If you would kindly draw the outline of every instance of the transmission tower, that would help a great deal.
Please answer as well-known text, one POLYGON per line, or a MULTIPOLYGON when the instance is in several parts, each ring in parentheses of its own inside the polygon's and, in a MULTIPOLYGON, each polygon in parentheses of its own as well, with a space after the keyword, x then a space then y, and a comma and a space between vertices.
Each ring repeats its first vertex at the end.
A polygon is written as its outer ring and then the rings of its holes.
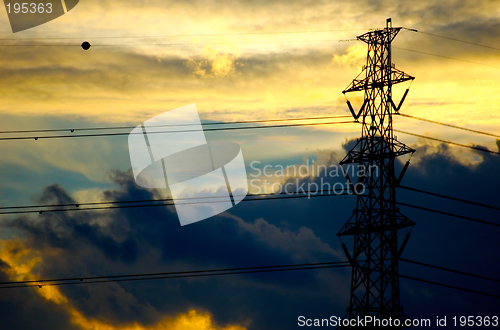
POLYGON ((364 91, 364 103, 356 114, 348 100, 347 104, 355 120, 362 119, 362 135, 354 147, 339 164, 341 165, 358 164, 358 180, 355 185, 344 170, 344 174, 348 183, 357 194, 357 204, 353 214, 337 235, 342 240, 343 236, 352 235, 354 242, 351 255, 343 241, 342 246, 352 266, 350 302, 346 317, 350 319, 359 317, 372 316, 381 319, 397 319, 403 324, 408 317, 404 312, 400 304, 399 277, 398 260, 409 238, 409 232, 399 248, 397 237, 398 231, 407 227, 413 227, 415 223, 400 213, 396 205, 396 195, 395 190, 408 166, 409 160, 397 178, 394 165, 396 157, 415 152, 414 150, 396 140, 393 130, 393 114, 398 112, 409 90, 407 89, 397 107, 392 99, 392 85, 415 78, 397 69, 391 60, 391 43, 402 27, 393 27, 390 17, 384 29, 370 31, 356 38, 368 44, 367 62, 361 73, 342 93, 364 91))

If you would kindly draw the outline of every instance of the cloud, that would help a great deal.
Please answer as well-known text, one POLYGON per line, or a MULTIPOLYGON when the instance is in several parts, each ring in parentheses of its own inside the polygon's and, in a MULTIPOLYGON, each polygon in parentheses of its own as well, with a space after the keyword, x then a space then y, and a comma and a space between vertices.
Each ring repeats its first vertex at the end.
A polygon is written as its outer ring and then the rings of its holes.
MULTIPOLYGON (((103 319, 89 318, 82 314, 68 299, 60 290, 57 286, 45 285, 35 292, 48 302, 61 306, 65 309, 72 324, 83 330, 101 329, 106 330, 152 330, 156 329, 187 330, 191 329, 222 330, 243 330, 246 328, 236 325, 229 325, 224 327, 220 327, 214 324, 212 320, 212 316, 207 312, 200 312, 193 309, 175 316, 160 316, 157 323, 150 325, 142 325, 138 323, 130 324, 114 324, 103 319)), ((5 276, 10 280, 23 281, 40 279, 40 266, 43 266, 43 261, 39 252, 26 247, 26 245, 18 239, 11 240, 0 240, 0 257, 1 265, 0 269, 5 276)), ((131 295, 122 290, 120 287, 115 285, 111 289, 108 287, 103 290, 116 297, 121 296, 116 302, 120 305, 127 305, 127 303, 137 303, 136 299, 131 295)), ((94 297, 102 296, 102 290, 94 291, 94 297)), ((103 295, 103 298, 109 299, 109 296, 103 295)))
POLYGON ((356 45, 349 46, 346 51, 346 54, 342 55, 334 54, 331 62, 348 67, 355 67, 360 70, 366 61, 366 56, 367 46, 360 44, 354 44, 356 45))
MULTIPOLYGON (((4 225, 25 237, 23 244, 26 250, 35 251, 39 256, 36 278, 86 276, 92 276, 98 274, 137 273, 193 269, 237 267, 301 263, 328 260, 339 260, 342 254, 318 238, 312 230, 304 226, 294 231, 268 222, 264 219, 239 218, 226 213, 196 225, 181 227, 172 209, 153 207, 154 208, 61 213, 42 213, 36 221, 25 218, 19 218, 4 225)), ((213 324, 223 324, 231 330, 230 324, 246 325, 250 321, 259 324, 273 315, 259 315, 262 307, 262 299, 275 299, 282 295, 324 296, 327 291, 315 291, 317 287, 327 279, 318 271, 292 273, 285 276, 253 274, 240 276, 198 280, 159 282, 137 286, 126 283, 95 286, 61 287, 58 292, 67 300, 68 312, 74 322, 86 330, 91 324, 112 325, 119 329, 136 323, 147 329, 150 324, 163 324, 165 315, 174 318, 194 308, 201 315, 198 319, 207 319, 203 311, 209 311, 214 317, 213 324), (230 300, 245 305, 249 313, 224 314, 225 307, 230 300), (245 292, 246 298, 237 293, 220 298, 220 290, 245 292), (166 286, 170 292, 168 300, 163 299, 156 292, 166 286), (193 293, 186 296, 187 290, 193 293)), ((103 199, 119 201, 159 198, 158 193, 137 187, 130 173, 115 172, 113 179, 120 188, 104 192, 103 199)), ((39 203, 77 203, 60 185, 47 186, 35 201, 39 203)), ((324 282, 330 293, 337 295, 342 291, 324 282)), ((344 276, 338 276, 340 282, 344 276)))
POLYGON ((89 320, 80 315, 76 316, 72 321, 83 329, 122 330, 158 330, 162 329, 177 330, 197 330, 201 329, 212 330, 243 330, 247 328, 236 325, 229 325, 224 327, 220 327, 213 324, 210 313, 198 312, 195 310, 190 310, 189 312, 172 317, 165 318, 153 325, 142 325, 138 324, 128 325, 117 325, 107 324, 106 322, 94 320, 89 320))
MULTIPOLYGON (((173 210, 161 207, 122 209, 104 211, 44 213, 35 220, 20 218, 7 224, 8 229, 21 233, 24 240, 4 243, 1 256, 3 273, 15 279, 15 274, 34 273, 36 278, 91 276, 105 274, 125 274, 180 270, 272 265, 345 259, 335 235, 352 213, 355 198, 347 196, 262 202, 244 202, 227 213, 190 226, 180 227, 173 210)), ((66 312, 70 320, 83 329, 95 326, 112 329, 144 328, 180 324, 186 319, 229 329, 233 323, 249 329, 274 327, 283 322, 291 326, 290 315, 331 313, 342 314, 347 304, 349 275, 341 270, 316 270, 271 275, 259 274, 180 280, 155 281, 60 287, 58 292, 65 300, 59 306, 72 306, 66 312), (227 313, 227 304, 238 306, 238 310, 227 313), (272 306, 280 305, 278 313, 272 306)), ((487 250, 492 233, 480 225, 407 208, 400 211, 417 223, 404 254, 405 258, 442 265, 445 259, 448 267, 470 271, 463 263, 473 262, 478 273, 496 277, 500 270, 485 261, 494 257, 495 249, 487 250), (484 252, 477 261, 471 250, 484 252)), ((499 165, 494 155, 486 155, 474 168, 457 162, 444 147, 440 153, 428 153, 420 147, 421 160, 410 167, 403 181, 404 185, 494 204, 497 177, 490 176, 499 165)), ((450 304, 454 311, 484 309, 489 311, 487 301, 479 299, 450 301, 453 290, 424 287, 402 280, 403 297, 411 296, 412 301, 404 303, 405 309, 425 315, 435 314, 435 300, 450 304)), ((119 188, 104 192, 103 199, 121 201, 157 198, 159 192, 137 188, 130 173, 116 172, 112 178, 119 188)), ((454 213, 454 202, 440 201, 438 205, 434 197, 398 190, 398 200, 454 213)), ((39 196, 38 202, 50 203, 75 202, 61 186, 48 186, 39 196)), ((402 273, 424 278, 429 275, 423 269, 401 264, 402 273)), ((476 284, 463 282, 460 278, 443 278, 440 272, 433 280, 469 287, 476 284)), ((461 214, 493 220, 494 215, 488 211, 475 212, 465 208, 461 214)), ((338 160, 338 155, 324 151, 320 163, 334 165, 338 160)), ((318 182, 318 175, 299 178, 303 182, 318 182)), ((346 141, 344 148, 348 150, 354 141, 346 141)))
POLYGON ((261 218, 252 223, 247 223, 238 217, 230 216, 238 222, 242 229, 254 235, 259 241, 264 243, 271 249, 279 249, 285 251, 291 255, 294 260, 306 260, 316 253, 320 253, 331 256, 337 259, 343 259, 342 253, 331 248, 329 244, 321 241, 310 228, 304 227, 300 228, 296 233, 286 229, 282 229, 269 223, 261 218))
MULTIPOLYGON (((395 25, 493 46, 500 31, 496 1, 359 1, 161 1, 85 2, 53 23, 27 31, 22 37, 67 37, 73 39, 21 41, 33 46, 3 47, 0 59, 4 65, 0 84, 3 112, 17 117, 15 121, 2 120, 3 129, 91 126, 135 125, 163 111, 196 101, 204 120, 223 121, 349 114, 341 92, 358 73, 367 48, 361 41, 348 48, 333 40, 346 39, 384 25, 386 17, 392 17, 395 25), (222 41, 213 36, 171 37, 177 35, 208 35, 237 32, 262 34, 229 36, 222 41), (81 51, 74 36, 87 36, 93 45, 89 52, 81 51), (264 34, 269 32, 319 31, 336 30, 325 32, 264 34), (217 41, 236 46, 217 46, 217 41), (57 42, 66 46, 45 46, 57 42)), ((0 269, 1 279, 84 276, 344 260, 336 234, 351 215, 357 201, 350 196, 303 199, 244 202, 225 214, 180 231, 174 209, 161 207, 82 212, 45 213, 35 217, 20 217, 4 225, 0 269)), ((52 329, 187 326, 181 322, 229 329, 233 323, 251 329, 295 328, 297 315, 344 315, 348 300, 350 272, 331 269, 270 274, 241 275, 211 278, 62 287, 45 297, 49 290, 12 290, 0 296, 0 324, 7 329, 36 329, 41 324, 52 329)), ((22 201, 38 190, 35 203, 74 203, 83 193, 72 196, 70 192, 108 180, 117 188, 105 191, 98 199, 121 201, 160 198, 160 192, 137 189, 128 173, 117 172, 112 181, 104 175, 110 168, 128 168, 128 155, 121 140, 106 143, 99 139, 88 142, 67 139, 52 143, 26 145, 2 143, 3 200, 22 190, 22 201), (74 179, 81 172, 88 180, 74 179)), ((499 80, 494 68, 393 48, 395 66, 417 77, 404 106, 405 113, 495 132, 499 121, 492 110, 498 108, 497 86, 488 82, 499 80)), ((500 274, 496 265, 495 230, 462 220, 402 207, 401 211, 417 222, 404 257, 499 278, 500 274)), ((405 185, 497 205, 498 158, 473 152, 461 155, 456 148, 416 141, 417 153, 404 179, 405 185)), ((337 127, 328 131, 305 129, 298 133, 284 130, 231 135, 241 140, 249 158, 299 166, 305 154, 316 157, 318 164, 335 164, 342 155, 331 153, 353 129, 337 127), (326 149, 323 160, 316 149, 326 149)), ((425 284, 417 284, 401 279, 403 305, 410 316, 444 314, 482 315, 496 313, 496 302, 425 284)), ((498 66, 498 55, 493 50, 403 30, 393 46, 498 66)), ((397 189, 399 201, 493 221, 499 217, 496 213, 397 189)), ((426 132, 456 141, 498 147, 491 141, 397 118, 398 127, 416 133, 426 132)), ((400 272, 484 291, 499 292, 496 286, 428 272, 402 263, 400 272)), ((296 179, 305 183, 318 183, 318 177, 312 176, 296 179)), ((394 86, 395 99, 407 86, 394 86)), ((413 138, 398 136, 402 142, 414 142, 413 138)))
POLYGON ((203 49, 203 55, 204 59, 198 60, 188 59, 186 64, 192 71, 196 75, 202 77, 210 77, 215 78, 220 77, 224 77, 234 72, 235 67, 238 63, 235 61, 237 60, 239 51, 233 46, 219 47, 217 49, 206 44, 203 49))

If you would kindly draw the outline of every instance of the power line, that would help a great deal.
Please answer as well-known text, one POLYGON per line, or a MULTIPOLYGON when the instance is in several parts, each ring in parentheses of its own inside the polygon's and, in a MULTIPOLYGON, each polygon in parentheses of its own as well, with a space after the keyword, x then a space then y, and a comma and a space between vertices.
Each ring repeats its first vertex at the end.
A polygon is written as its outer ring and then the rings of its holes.
MULTIPOLYGON (((135 200, 125 201, 112 201, 94 202, 76 203, 56 204, 34 205, 18 206, 14 206, 0 207, 0 210, 11 209, 25 209, 36 208, 59 207, 74 207, 78 208, 81 206, 93 206, 97 205, 120 204, 133 204, 137 203, 158 202, 163 202, 174 201, 174 198, 168 198, 164 199, 135 200)), ((177 200, 188 200, 211 199, 220 199, 220 196, 216 196, 212 197, 188 197, 176 199, 177 200)), ((280 195, 286 193, 281 193, 279 194, 257 194, 245 195, 251 197, 260 197, 280 195)), ((244 195, 232 195, 237 197, 241 197, 244 195)), ((70 209, 63 209, 66 210, 72 210, 70 209)), ((164 205, 163 203, 158 205, 164 205)), ((35 211, 38 212, 39 210, 35 211)))
MULTIPOLYGON (((68 132, 83 131, 106 130, 131 129, 138 127, 136 126, 110 126, 106 127, 97 127, 75 128, 46 129, 32 130, 20 130, 0 131, 0 134, 34 133, 55 132, 68 132)), ((237 121, 227 122, 203 122, 201 126, 222 125, 237 124, 260 123, 272 122, 289 121, 315 120, 319 120, 341 118, 347 118, 352 117, 349 115, 339 115, 335 116, 311 117, 278 119, 258 120, 237 121)), ((189 126, 198 125, 196 124, 173 124, 169 125, 159 125, 147 126, 150 127, 168 127, 189 126)))
MULTIPOLYGON (((422 279, 405 275, 399 274, 399 277, 430 284, 441 286, 458 290, 466 292, 478 294, 496 298, 500 298, 500 295, 496 295, 479 291, 464 288, 441 283, 422 279)), ((408 260, 400 258, 399 260, 412 263, 420 264, 424 266, 428 266, 433 268, 435 267, 439 268, 443 270, 450 271, 458 273, 462 273, 463 275, 467 275, 477 277, 477 275, 458 271, 442 267, 439 267, 418 262, 415 262, 408 260)), ((356 267, 364 269, 368 269, 368 268, 360 265, 356 265, 356 267)), ((369 269, 372 271, 380 272, 380 270, 376 269, 369 269)), ((491 280, 498 281, 495 279, 491 279, 491 280)), ((485 279, 489 279, 491 278, 483 278, 485 279)))
MULTIPOLYGON (((93 207, 81 208, 80 205, 86 205, 73 203, 69 204, 60 204, 60 206, 74 206, 75 208, 46 209, 0 212, 0 215, 19 214, 30 214, 39 213, 39 214, 55 212, 84 211, 118 209, 147 207, 164 206, 171 206, 176 205, 173 199, 165 199, 166 202, 157 203, 156 200, 150 200, 156 203, 152 204, 128 205, 117 205, 98 207, 93 207)), ((334 194, 317 194, 319 191, 304 191, 299 194, 296 192, 292 194, 286 192, 282 192, 278 194, 259 195, 270 197, 245 199, 241 200, 247 202, 254 201, 281 200, 301 198, 307 198, 335 196, 341 196, 356 195, 352 192, 342 193, 337 193, 333 190, 328 190, 334 194)), ((455 214, 400 202, 396 203, 400 205, 440 214, 471 221, 496 226, 500 226, 500 224, 478 219, 455 214)), ((184 202, 176 204, 185 205, 226 202, 221 200, 213 201, 208 201, 184 202)), ((150 201, 145 201, 117 202, 105 202, 85 203, 89 205, 97 204, 140 203, 146 203, 150 201)), ((182 201, 192 199, 198 200, 218 198, 221 197, 200 197, 196 198, 192 198, 176 199, 182 201)), ((15 206, 13 207, 2 207, 2 209, 24 208, 23 206, 15 206)), ((45 207, 58 207, 58 205, 49 205, 45 207)), ((34 208, 38 207, 32 205, 25 208, 34 208)), ((37 206, 40 208, 45 206, 37 206)))
MULTIPOLYGON (((134 134, 144 134, 142 133, 119 132, 121 133, 107 133, 85 134, 63 135, 33 136, 0 137, 0 140, 28 140, 32 139, 36 140, 43 139, 70 138, 91 137, 114 136, 118 136, 134 134)), ((223 128, 211 128, 203 129, 203 131, 215 131, 234 130, 257 129, 277 128, 288 127, 311 126, 329 125, 338 124, 359 123, 354 121, 338 121, 334 122, 309 123, 295 124, 274 125, 260 126, 231 127, 223 128)), ((455 142, 440 139, 395 129, 393 130, 397 132, 423 138, 458 146, 472 149, 493 154, 500 154, 500 153, 486 149, 478 147, 466 145, 455 142)), ((148 132, 148 134, 190 132, 199 131, 201 130, 182 130, 180 131, 164 131, 148 132)), ((4 133, 13 133, 16 131, 7 131, 4 133)))
POLYGON ((467 203, 473 205, 489 208, 497 210, 500 210, 500 207, 484 204, 467 200, 458 198, 430 192, 414 188, 412 188, 404 186, 396 186, 399 188, 412 191, 430 195, 434 196, 448 199, 460 202, 467 203))
POLYGON ((484 135, 500 138, 500 135, 498 135, 486 132, 458 126, 440 122, 423 118, 410 115, 406 114, 398 113, 398 115, 405 117, 414 119, 431 123, 449 127, 467 131, 484 135))
POLYGON ((481 44, 471 42, 459 39, 449 37, 426 32, 409 29, 409 30, 420 33, 436 37, 450 40, 454 41, 468 44, 486 48, 497 50, 500 50, 500 48, 498 48, 481 44))
MULTIPOLYGON (((12 206, 6 206, 0 207, 0 210, 25 209, 37 209, 27 213, 35 213, 57 211, 88 210, 93 210, 98 209, 93 207, 89 208, 79 208, 85 206, 114 205, 130 204, 149 203, 155 203, 150 205, 142 205, 145 207, 149 206, 176 205, 174 204, 166 204, 161 202, 173 202, 174 198, 167 198, 165 199, 147 199, 139 200, 117 201, 87 202, 80 203, 80 202, 60 204, 28 205, 12 206), (65 209, 51 210, 46 210, 46 208, 63 208, 65 209), (75 209, 69 209, 65 207, 75 207, 75 209)), ((269 194, 250 194, 245 196, 252 198, 251 200, 261 200, 272 199, 269 197, 276 197, 285 195, 289 198, 298 196, 303 197, 323 196, 336 195, 342 196, 347 195, 355 195, 355 193, 339 193, 332 189, 322 191, 321 195, 315 195, 319 192, 315 191, 304 190, 303 192, 298 191, 292 192, 284 192, 269 194)), ((500 207, 490 205, 431 192, 405 186, 396 186, 399 188, 443 198, 465 203, 478 206, 489 208, 496 210, 500 210, 500 207)), ((176 200, 184 201, 206 199, 217 199, 221 197, 190 197, 188 198, 180 198, 176 200)), ((5 212, 0 214, 21 214, 17 212, 5 212)), ((456 216, 451 214, 447 214, 445 215, 456 216)), ((250 199, 244 199, 250 201, 250 199)), ((24 210, 22 213, 26 213, 24 210)), ((414 207, 409 205, 407 206, 414 207)))
POLYGON ((461 271, 456 270, 439 266, 427 264, 428 263, 419 262, 406 259, 402 258, 398 259, 405 262, 423 266, 431 268, 437 269, 454 273, 462 275, 464 275, 481 279, 495 282, 500 283, 500 279, 497 279, 479 275, 461 271))
MULTIPOLYGON (((173 198, 168 198, 164 199, 147 199, 141 200, 119 201, 114 201, 92 202, 81 203, 75 202, 76 203, 56 204, 35 205, 17 206, 12 206, 0 207, 0 210, 13 209, 29 209, 36 208, 59 207, 75 207, 77 208, 81 206, 107 205, 110 204, 130 204, 139 203, 156 202, 160 202, 173 201, 173 198)), ((196 199, 205 198, 213 198, 211 197, 194 197, 192 198, 182 198, 182 200, 196 199)), ((261 194, 263 195, 257 194, 259 195, 250 195, 253 196, 264 196, 268 194, 261 194)), ((212 197, 215 198, 221 198, 219 197, 212 197)), ((238 194, 233 196, 239 196, 238 194)))
MULTIPOLYGON (((200 45, 211 45, 254 44, 291 43, 311 43, 334 42, 347 42, 356 41, 356 39, 338 39, 334 40, 291 40, 269 41, 248 41, 226 42, 208 42, 200 43, 200 45)), ((148 43, 140 44, 137 43, 133 44, 93 44, 92 47, 122 47, 145 46, 171 46, 194 45, 193 43, 148 43)), ((497 68, 500 68, 499 66, 492 65, 461 59, 435 54, 404 48, 392 46, 394 48, 422 54, 444 58, 458 61, 480 65, 497 68)), ((14 47, 25 46, 32 47, 43 46, 66 47, 76 47, 81 45, 67 44, 52 44, 41 43, 37 44, 0 44, 0 47, 14 47)))
MULTIPOLYGON (((289 34, 316 33, 341 32, 368 30, 366 29, 327 29, 325 30, 314 30, 292 31, 280 31, 258 32, 248 32, 226 33, 196 34, 159 35, 127 36, 90 36, 68 37, 49 37, 15 38, 1 38, 0 41, 38 40, 73 40, 96 39, 134 39, 157 38, 155 39, 164 38, 206 37, 229 36, 258 35, 289 34)), ((500 50, 500 48, 484 45, 467 41, 449 37, 412 29, 405 28, 405 29, 416 32, 436 37, 455 41, 473 45, 492 49, 496 50, 500 50)), ((375 29, 367 29, 371 31, 375 29)))
MULTIPOLYGON (((272 266, 237 268, 233 268, 229 270, 222 269, 176 272, 144 274, 137 274, 110 276, 71 278, 67 279, 53 279, 25 281, 0 282, 0 289, 20 288, 27 287, 59 286, 66 285, 89 284, 148 280, 181 278, 202 277, 228 275, 271 272, 331 268, 350 267, 351 265, 347 262, 333 262, 329 263, 321 263, 294 265, 272 266)), ((404 275, 399 275, 399 277, 454 289, 467 292, 496 298, 500 298, 500 296, 441 283, 421 279, 404 275)))
MULTIPOLYGON (((69 206, 74 206, 77 208, 68 208, 41 210, 31 210, 0 212, 0 215, 17 214, 23 214, 38 213, 40 214, 54 212, 79 211, 105 210, 114 209, 148 207, 161 206, 184 205, 227 202, 219 200, 199 202, 201 201, 191 202, 173 203, 174 199, 166 199, 167 203, 142 204, 140 205, 121 205, 98 207, 79 208, 79 204, 66 204, 69 206)), ((262 201, 279 199, 286 200, 284 199, 307 198, 333 196, 341 196, 352 195, 352 193, 340 193, 326 194, 306 195, 290 194, 286 192, 283 192, 278 194, 269 194, 264 196, 269 196, 271 197, 243 199, 242 201, 262 201)), ((199 197, 197 198, 187 198, 175 199, 180 200, 194 199, 198 200, 219 198, 221 197, 199 197)), ((22 208, 22 206, 17 206, 15 207, 7 207, 9 208, 22 208)), ((132 203, 142 203, 142 201, 135 201, 132 203)), ((307 190, 304 194, 313 193, 307 190)), ((27 206, 30 208, 34 208, 37 206, 27 206)), ((103 203, 107 205, 112 203, 103 203)), ((126 202, 117 202, 120 203, 128 203, 126 202)), ((100 204, 98 202, 92 204, 100 204)), ((5 206, 3 209, 8 209, 5 206)))
MULTIPOLYGON (((56 207, 60 208, 67 207, 74 207, 78 208, 82 206, 114 205, 144 203, 149 203, 172 202, 174 198, 167 198, 165 199, 150 199, 136 200, 116 201, 86 202, 80 203, 80 202, 60 204, 29 205, 13 206, 6 206, 0 207, 0 210, 19 209, 38 209, 33 212, 48 212, 43 208, 56 207)), ((400 185, 396 187, 403 189, 430 195, 479 206, 493 209, 500 210, 500 207, 480 203, 458 198, 404 186, 400 185)), ((318 192, 305 190, 302 192, 297 191, 295 192, 283 192, 271 194, 250 194, 245 196, 251 197, 256 199, 268 196, 293 195, 303 195, 312 193, 316 194, 318 192)), ((188 198, 181 198, 177 200, 192 200, 220 198, 221 197, 192 197, 188 198)), ((339 194, 334 190, 331 189, 322 191, 322 194, 326 196, 326 193, 332 193, 336 195, 342 195, 344 194, 339 194)), ((69 211, 72 209, 64 209, 64 211, 69 211)), ((353 195, 351 192, 346 195, 353 195)), ((238 197, 242 195, 234 195, 238 197)), ((167 205, 165 204, 157 204, 160 205, 167 205)))
MULTIPOLYGON (((0 289, 27 287, 38 287, 59 285, 88 284, 116 282, 159 279, 180 278, 242 274, 251 273, 273 272, 310 269, 346 267, 351 265, 347 262, 328 262, 324 263, 318 263, 287 265, 250 267, 240 268, 217 269, 190 271, 158 273, 138 274, 103 276, 49 279, 24 281, 0 282, 0 289)), ((411 263, 428 267, 447 271, 491 281, 500 282, 500 280, 469 273, 406 259, 399 259, 405 262, 411 263)), ((467 292, 498 298, 500 298, 500 296, 463 288, 403 275, 399 276, 408 279, 441 286, 467 292)))
POLYGON ((191 37, 203 37, 226 36, 256 35, 283 34, 289 34, 312 33, 317 33, 336 32, 349 31, 366 30, 364 29, 334 29, 330 30, 316 30, 294 31, 281 31, 259 32, 251 32, 231 33, 197 34, 180 34, 174 35, 152 36, 151 35, 147 36, 97 36, 89 37, 91 36, 81 37, 62 37, 24 38, 20 39, 14 38, 6 38, 0 39, 0 41, 15 40, 67 40, 76 39, 80 40, 87 39, 114 39, 157 38, 168 38, 191 37))
POLYGON ((117 282, 162 279, 183 278, 213 276, 242 274, 287 271, 311 269, 332 268, 347 267, 351 265, 346 261, 340 261, 338 262, 312 263, 308 264, 283 265, 273 266, 265 266, 238 268, 187 271, 159 273, 143 274, 134 274, 122 275, 104 276, 51 279, 24 281, 20 281, 0 282, 0 289, 27 287, 58 286, 63 285, 86 284, 117 282))
POLYGON ((431 56, 441 57, 442 58, 454 60, 463 62, 475 64, 485 66, 497 68, 500 68, 499 66, 496 66, 482 63, 466 60, 441 55, 430 53, 415 50, 404 48, 392 46, 395 48, 407 51, 423 54, 431 56))
MULTIPOLYGON (((214 128, 210 128, 199 130, 190 130, 168 131, 162 131, 148 132, 148 134, 180 133, 188 132, 205 131, 203 132, 212 131, 239 130, 254 129, 280 128, 285 127, 311 126, 326 125, 340 124, 355 123, 354 121, 338 121, 336 122, 308 123, 296 124, 271 125, 263 126, 256 126, 234 127, 214 128)), ((126 132, 122 132, 118 133, 104 133, 86 134, 64 135, 60 135, 38 136, 37 137, 31 136, 5 137, 1 137, 0 140, 25 140, 32 139, 36 140, 41 139, 72 138, 87 137, 120 136, 134 134, 144 134, 141 132, 136 133, 126 132)))
MULTIPOLYGON (((91 202, 80 203, 76 202, 75 203, 55 204, 34 205, 16 206, 12 206, 0 207, 0 210, 13 209, 26 209, 37 208, 60 207, 74 207, 87 206, 123 204, 133 204, 137 203, 158 202, 170 202, 175 200, 172 198, 166 198, 164 199, 152 199, 121 201, 113 201, 91 202)), ((266 194, 268 193, 259 194, 237 195, 232 196, 238 197, 242 197, 246 196, 251 197, 255 197, 256 200, 260 197, 272 196, 289 195, 300 195, 314 193, 318 192, 306 191, 300 192, 299 190, 294 192, 285 192, 266 194)), ((188 197, 175 199, 178 200, 186 200, 215 199, 220 199, 220 196, 216 196, 212 197, 188 197)), ((333 193, 338 195, 335 190, 330 189, 322 192, 329 193, 333 193)), ((66 210, 72 210, 70 209, 63 209, 66 210)), ((164 205, 163 203, 158 205, 164 205)), ((35 211, 38 212, 39 210, 35 211)))
MULTIPOLYGON (((180 43, 141 43, 119 44, 93 44, 92 47, 122 47, 145 46, 175 46, 190 45, 194 46, 199 45, 222 45, 245 44, 262 44, 285 43, 312 43, 335 42, 345 42, 356 41, 356 39, 315 40, 309 40, 286 40, 264 41, 246 41, 224 42, 216 42, 190 43, 186 42, 180 43)), ((43 43, 37 43, 33 44, 0 44, 0 47, 16 47, 20 46, 35 47, 41 46, 64 47, 80 47, 80 45, 73 44, 43 43)))
POLYGON ((460 215, 450 213, 442 211, 427 208, 419 206, 412 205, 400 202, 397 202, 396 204, 413 208, 422 210, 439 214, 445 215, 462 219, 480 223, 491 225, 495 226, 500 227, 500 223, 496 223, 488 221, 478 219, 460 215))
POLYGON ((454 289, 466 292, 487 296, 495 298, 500 298, 500 295, 496 295, 492 294, 464 288, 459 287, 432 281, 417 278, 404 275, 399 275, 399 277, 408 279, 425 283, 432 284, 440 286, 454 289))
POLYGON ((397 132, 422 138, 423 138, 440 142, 452 145, 454 145, 462 147, 480 151, 489 153, 494 154, 500 155, 500 152, 492 151, 488 149, 481 148, 479 147, 462 144, 455 142, 440 139, 432 137, 408 132, 400 130, 394 129, 395 132, 397 132))

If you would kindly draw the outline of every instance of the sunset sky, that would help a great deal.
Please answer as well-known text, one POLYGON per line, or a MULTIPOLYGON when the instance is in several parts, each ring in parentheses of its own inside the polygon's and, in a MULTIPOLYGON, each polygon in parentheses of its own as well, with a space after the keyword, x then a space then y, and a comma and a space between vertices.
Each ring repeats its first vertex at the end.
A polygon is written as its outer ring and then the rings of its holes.
MULTIPOLYGON (((405 26, 393 43, 393 61, 397 68, 417 78, 393 87, 394 100, 399 100, 407 88, 411 88, 400 113, 500 135, 500 4, 496 0, 351 1, 247 0, 225 1, 136 1, 82 0, 70 12, 48 23, 13 34, 6 11, 0 10, 0 138, 15 136, 42 136, 38 133, 11 134, 4 131, 125 126, 136 126, 165 111, 195 103, 203 123, 351 115, 342 92, 360 72, 366 60, 366 44, 354 39, 368 30, 382 28, 390 16, 394 26, 405 26), (86 52, 79 45, 86 40, 93 46, 86 52)), ((337 234, 353 212, 355 196, 336 197, 242 203, 221 215, 181 228, 174 208, 145 208, 83 212, 62 212, 31 215, 0 215, 0 282, 9 281, 337 261, 346 260, 337 234)), ((0 292, 0 329, 213 329, 295 329, 298 316, 325 318, 335 315, 343 317, 349 302, 349 269, 321 269, 271 274, 235 275, 212 278, 144 281, 34 289, 5 289, 0 292)), ((126 135, 106 137, 14 140, 0 140, 0 207, 27 205, 151 199, 166 196, 169 192, 138 187, 132 176, 126 135)), ((396 132, 399 140, 416 150, 403 183, 408 186, 499 207, 500 156, 396 132)), ((229 140, 240 144, 249 176, 256 173, 249 164, 292 166, 307 164, 337 165, 361 134, 360 124, 342 124, 265 129, 206 132, 207 140, 229 140)), ((403 257, 500 279, 498 228, 403 207, 400 211, 417 223, 403 257)), ((402 279, 401 294, 404 309, 412 317, 494 314, 500 304, 500 300, 402 279)), ((393 125, 400 130, 499 152, 500 142, 492 137, 397 116, 393 125)), ((398 200, 465 216, 498 222, 500 212, 399 190, 398 200)), ((500 296, 500 286, 403 264, 400 272, 500 296)), ((363 103, 363 92, 345 94, 356 109, 363 103)), ((301 177, 297 179, 313 183, 318 177, 301 177)), ((291 178, 270 177, 273 183, 291 178)))

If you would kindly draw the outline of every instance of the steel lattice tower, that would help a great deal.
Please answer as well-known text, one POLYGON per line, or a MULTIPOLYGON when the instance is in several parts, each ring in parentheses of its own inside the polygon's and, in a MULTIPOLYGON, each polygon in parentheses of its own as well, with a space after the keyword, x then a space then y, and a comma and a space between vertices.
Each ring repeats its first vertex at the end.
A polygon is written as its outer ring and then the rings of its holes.
POLYGON ((398 112, 408 92, 407 89, 397 108, 392 99, 392 85, 415 79, 394 67, 391 61, 391 43, 402 27, 392 27, 391 19, 387 19, 386 28, 368 32, 356 38, 368 44, 368 52, 366 65, 360 75, 342 93, 364 91, 364 103, 357 114, 348 100, 347 103, 354 118, 362 120, 362 135, 355 146, 339 164, 343 166, 347 164, 358 164, 358 170, 366 169, 365 175, 358 175, 358 183, 354 185, 345 171, 344 173, 350 186, 358 191, 357 204, 352 216, 338 234, 341 240, 344 235, 351 235, 355 238, 351 256, 343 241, 342 246, 352 266, 350 302, 346 317, 351 319, 356 317, 375 316, 379 319, 400 319, 402 324, 408 317, 404 313, 400 303, 398 259, 409 237, 409 232, 402 245, 398 247, 397 233, 401 229, 414 226, 413 222, 400 213, 396 205, 396 196, 395 189, 409 165, 408 161, 400 175, 396 178, 394 165, 396 157, 415 151, 395 139, 393 129, 393 114, 398 112))

